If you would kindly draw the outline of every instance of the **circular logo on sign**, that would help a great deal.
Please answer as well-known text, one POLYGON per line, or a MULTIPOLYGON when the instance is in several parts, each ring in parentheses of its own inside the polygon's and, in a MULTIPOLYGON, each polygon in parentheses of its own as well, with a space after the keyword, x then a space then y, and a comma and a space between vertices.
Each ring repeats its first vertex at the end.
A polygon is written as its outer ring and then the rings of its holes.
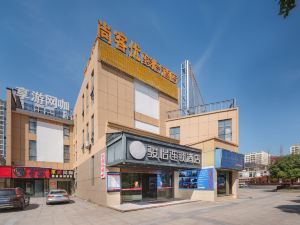
POLYGON ((145 146, 142 142, 138 141, 134 141, 130 143, 129 147, 129 151, 131 155, 134 159, 140 160, 144 158, 146 154, 146 150, 145 146))
POLYGON ((14 168, 13 172, 14 170, 14 175, 17 177, 23 177, 25 175, 25 171, 24 168, 14 168))

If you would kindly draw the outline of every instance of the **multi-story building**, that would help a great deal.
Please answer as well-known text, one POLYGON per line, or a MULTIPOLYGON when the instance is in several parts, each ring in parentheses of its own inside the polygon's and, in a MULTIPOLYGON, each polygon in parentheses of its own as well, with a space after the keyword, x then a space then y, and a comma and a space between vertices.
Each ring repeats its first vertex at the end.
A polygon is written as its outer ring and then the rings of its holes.
POLYGON ((6 130, 6 102, 0 99, 0 166, 1 164, 1 158, 4 163, 4 161, 6 154, 6 136, 5 138, 6 130))
POLYGON ((269 176, 268 166, 270 165, 271 161, 271 155, 268 153, 264 151, 260 151, 258 152, 253 152, 245 154, 245 170, 244 170, 239 173, 239 177, 242 179, 246 179, 258 177, 269 176))
POLYGON ((238 111, 233 100, 222 102, 222 109, 215 110, 220 103, 198 106, 202 109, 192 115, 184 116, 180 113, 175 76, 164 67, 158 64, 144 52, 140 55, 136 52, 137 44, 131 43, 128 47, 124 41, 128 39, 121 32, 115 32, 115 47, 112 46, 112 33, 106 24, 99 22, 98 35, 94 43, 90 57, 84 73, 84 77, 74 109, 74 132, 76 184, 76 196, 104 205, 113 206, 126 202, 174 198, 214 201, 220 195, 230 195, 237 196, 237 171, 243 167, 243 156, 238 153, 238 111), (120 37, 123 41, 120 46, 120 37), (129 47, 129 55, 126 54, 129 47))
POLYGON ((300 144, 295 144, 291 146, 290 149, 290 154, 300 154, 300 144))
POLYGON ((266 152, 262 151, 258 152, 253 152, 245 154, 245 167, 256 166, 268 166, 270 163, 270 154, 266 152))
POLYGON ((45 192, 52 188, 63 188, 71 192, 73 184, 73 160, 74 160, 72 140, 73 130, 73 122, 70 116, 69 104, 62 99, 58 99, 55 97, 38 92, 20 88, 12 89, 8 88, 6 92, 7 103, 6 114, 7 123, 6 132, 6 167, 0 169, 0 177, 7 179, 1 182, 2 186, 21 187, 27 192, 37 196, 43 196, 45 192))
MULTIPOLYGON (((0 167, 0 180, 7 176, 11 186, 19 186, 38 195, 51 188, 70 188, 72 181, 69 173, 73 168, 75 177, 74 190, 78 197, 100 204, 112 207, 128 202, 179 198, 184 199, 213 201, 226 194, 237 198, 238 184, 237 171, 242 170, 244 163, 243 155, 238 153, 238 110, 234 99, 211 104, 194 106, 195 110, 185 114, 180 113, 184 110, 179 107, 178 90, 176 83, 176 75, 141 50, 134 41, 127 45, 127 37, 121 32, 112 32, 110 27, 99 21, 97 37, 93 45, 90 57, 84 71, 83 81, 74 108, 71 119, 68 103, 50 96, 20 88, 7 90, 7 167, 0 167), (59 176, 56 171, 66 174, 66 178, 59 176), (114 47, 112 40, 114 35, 114 47)), ((2 186, 8 186, 7 179, 2 182, 2 186)))

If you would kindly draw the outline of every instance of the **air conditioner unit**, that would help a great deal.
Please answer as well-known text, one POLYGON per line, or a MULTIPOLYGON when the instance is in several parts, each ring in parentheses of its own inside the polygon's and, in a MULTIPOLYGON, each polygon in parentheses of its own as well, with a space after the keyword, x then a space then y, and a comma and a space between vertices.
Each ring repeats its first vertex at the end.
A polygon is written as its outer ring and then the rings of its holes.
POLYGON ((91 147, 91 145, 89 141, 86 141, 85 143, 85 147, 86 149, 90 149, 91 147))

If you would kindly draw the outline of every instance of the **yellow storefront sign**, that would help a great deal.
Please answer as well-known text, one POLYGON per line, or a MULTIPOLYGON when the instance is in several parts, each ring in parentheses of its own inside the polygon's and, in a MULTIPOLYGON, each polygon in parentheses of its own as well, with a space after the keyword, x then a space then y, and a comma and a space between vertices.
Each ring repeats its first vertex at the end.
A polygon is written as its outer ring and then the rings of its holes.
POLYGON ((112 47, 108 44, 102 40, 98 39, 99 43, 98 45, 99 49, 99 56, 98 60, 108 64, 147 84, 155 88, 173 98, 178 100, 178 96, 176 84, 173 83, 158 74, 149 68, 144 66, 138 61, 124 54, 120 51, 112 47))

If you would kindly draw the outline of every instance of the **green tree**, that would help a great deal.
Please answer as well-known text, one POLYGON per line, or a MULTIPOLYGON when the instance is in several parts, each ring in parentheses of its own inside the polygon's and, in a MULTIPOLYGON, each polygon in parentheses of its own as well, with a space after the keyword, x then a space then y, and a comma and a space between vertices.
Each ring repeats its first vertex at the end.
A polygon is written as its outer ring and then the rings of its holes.
POLYGON ((279 15, 283 16, 285 19, 289 14, 289 13, 292 9, 296 7, 296 0, 278 0, 278 3, 280 7, 279 11, 279 15))
POLYGON ((293 154, 293 155, 286 156, 279 159, 269 167, 269 170, 271 177, 287 179, 289 179, 291 180, 291 184, 293 184, 293 179, 300 178, 300 155, 293 154))

